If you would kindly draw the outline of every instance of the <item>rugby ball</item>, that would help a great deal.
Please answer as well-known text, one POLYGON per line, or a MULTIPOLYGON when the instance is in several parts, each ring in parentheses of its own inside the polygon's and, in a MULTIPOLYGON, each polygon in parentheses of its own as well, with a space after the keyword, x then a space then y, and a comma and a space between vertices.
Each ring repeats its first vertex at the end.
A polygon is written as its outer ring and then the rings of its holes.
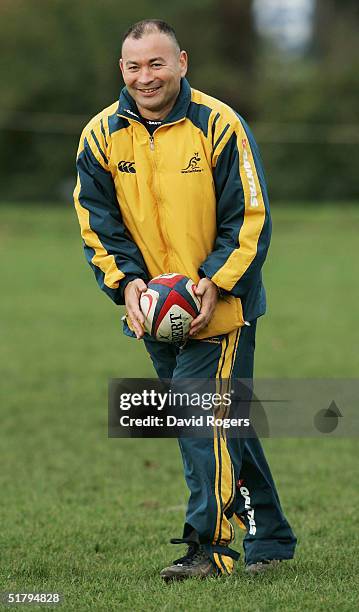
POLYGON ((146 292, 142 293, 140 300, 140 306, 145 318, 145 331, 158 341, 170 343, 183 343, 188 336, 192 320, 197 317, 200 311, 201 303, 199 299, 194 292, 195 282, 187 276, 175 273, 159 275, 150 281, 146 292))

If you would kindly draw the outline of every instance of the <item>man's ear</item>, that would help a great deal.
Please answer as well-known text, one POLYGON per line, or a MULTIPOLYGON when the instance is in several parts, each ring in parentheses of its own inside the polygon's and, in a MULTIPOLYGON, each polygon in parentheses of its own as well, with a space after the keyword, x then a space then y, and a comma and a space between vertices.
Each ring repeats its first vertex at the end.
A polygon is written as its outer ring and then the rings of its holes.
POLYGON ((123 63, 123 59, 121 58, 120 57, 118 64, 119 62, 119 67, 122 74, 123 76, 124 70, 123 63))
POLYGON ((180 65, 181 77, 183 77, 186 75, 188 67, 188 56, 186 51, 182 50, 180 53, 180 65))

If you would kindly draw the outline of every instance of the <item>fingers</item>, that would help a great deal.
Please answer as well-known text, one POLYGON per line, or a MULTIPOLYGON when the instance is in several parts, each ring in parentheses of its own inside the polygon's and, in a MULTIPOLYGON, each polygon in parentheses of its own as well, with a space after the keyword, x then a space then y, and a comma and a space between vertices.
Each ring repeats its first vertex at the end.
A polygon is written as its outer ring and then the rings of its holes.
POLYGON ((137 339, 141 339, 144 335, 144 330, 143 326, 144 322, 144 317, 142 313, 138 307, 134 304, 127 306, 127 313, 131 323, 132 328, 136 335, 137 339))
POLYGON ((147 290, 147 286, 142 279, 136 279, 127 284, 125 291, 125 303, 128 317, 129 317, 133 330, 138 340, 144 337, 144 329, 143 327, 145 319, 140 307, 140 295, 147 290))
POLYGON ((189 334, 190 338, 194 336, 198 333, 208 324, 209 320, 209 318, 202 313, 201 313, 192 321, 189 334))
POLYGON ((218 291, 216 286, 209 278, 201 278, 194 290, 196 296, 201 297, 201 309, 200 313, 192 322, 190 329, 189 336, 192 337, 197 334, 208 325, 213 315, 218 299, 218 291))
POLYGON ((200 314, 192 321, 189 335, 194 336, 207 326, 211 319, 215 308, 216 302, 212 301, 208 303, 203 303, 202 301, 202 306, 200 314))
POLYGON ((203 279, 200 279, 197 285, 193 288, 194 292, 197 297, 202 297, 208 287, 209 279, 205 278, 201 278, 203 279))
POLYGON ((143 280, 141 279, 136 279, 136 286, 140 292, 141 293, 145 292, 147 290, 147 286, 143 280))

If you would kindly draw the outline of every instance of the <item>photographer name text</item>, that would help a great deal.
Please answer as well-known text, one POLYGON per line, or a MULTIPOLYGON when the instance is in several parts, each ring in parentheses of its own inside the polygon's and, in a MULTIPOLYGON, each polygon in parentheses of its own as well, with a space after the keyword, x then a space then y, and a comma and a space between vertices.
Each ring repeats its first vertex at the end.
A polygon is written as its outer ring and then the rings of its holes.
POLYGON ((170 415, 163 417, 148 415, 142 418, 136 417, 131 417, 128 415, 124 415, 120 417, 119 422, 120 426, 125 427, 181 427, 223 427, 224 429, 232 427, 250 427, 250 420, 247 418, 221 418, 211 415, 203 415, 195 417, 185 418, 180 418, 170 415))

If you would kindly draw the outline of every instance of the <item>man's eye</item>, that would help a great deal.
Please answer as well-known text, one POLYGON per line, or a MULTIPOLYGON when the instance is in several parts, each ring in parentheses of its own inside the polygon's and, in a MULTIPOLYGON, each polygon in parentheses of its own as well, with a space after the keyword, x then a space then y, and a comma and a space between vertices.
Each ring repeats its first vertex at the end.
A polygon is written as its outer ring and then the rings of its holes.
POLYGON ((138 69, 138 67, 136 66, 130 66, 129 65, 128 70, 133 71, 139 70, 138 69))
POLYGON ((153 62, 152 67, 158 68, 162 67, 162 64, 158 63, 154 63, 153 62))

